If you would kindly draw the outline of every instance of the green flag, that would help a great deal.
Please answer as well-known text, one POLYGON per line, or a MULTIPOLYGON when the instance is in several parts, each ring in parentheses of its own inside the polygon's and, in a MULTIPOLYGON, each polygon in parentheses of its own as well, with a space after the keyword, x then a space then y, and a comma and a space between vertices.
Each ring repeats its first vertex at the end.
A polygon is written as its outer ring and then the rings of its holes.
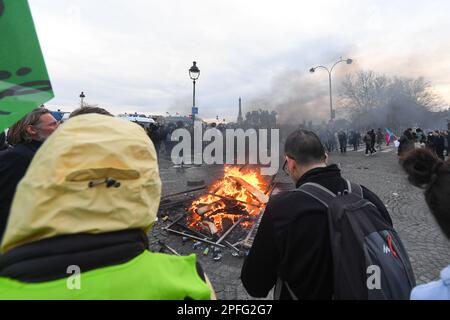
POLYGON ((49 100, 54 96, 35 29, 29 6, 27 0, 0 0, 0 132, 9 127, 19 120, 28 113, 49 100))

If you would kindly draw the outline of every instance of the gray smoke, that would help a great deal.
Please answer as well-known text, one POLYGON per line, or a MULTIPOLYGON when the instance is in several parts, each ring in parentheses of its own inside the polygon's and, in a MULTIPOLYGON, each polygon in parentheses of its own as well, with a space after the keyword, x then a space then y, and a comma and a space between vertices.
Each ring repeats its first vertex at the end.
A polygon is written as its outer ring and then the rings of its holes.
POLYGON ((357 123, 361 128, 378 127, 388 127, 399 130, 409 127, 419 127, 433 129, 442 129, 446 127, 446 120, 441 111, 445 103, 441 97, 435 93, 432 86, 423 78, 390 77, 370 71, 359 71, 350 75, 347 75, 342 85, 341 96, 341 100, 343 107, 348 113, 348 118, 355 124, 357 123))
MULTIPOLYGON (((275 110, 278 115, 278 122, 282 125, 292 125, 311 121, 315 124, 328 121, 330 117, 329 82, 328 73, 322 69, 317 69, 315 73, 310 73, 308 67, 303 70, 293 70, 282 73, 273 80, 270 93, 251 101, 252 110, 261 109, 275 110)), ((339 98, 339 94, 341 90, 345 74, 357 68, 357 65, 347 65, 343 64, 336 67, 332 74, 333 108, 337 113, 337 117, 342 117, 346 114, 341 109, 342 104, 339 98)))
MULTIPOLYGON (((333 108, 336 112, 336 116, 347 129, 356 128, 382 127, 401 128, 416 126, 427 128, 446 128, 446 118, 450 116, 447 112, 442 111, 442 107, 445 103, 442 98, 435 94, 431 85, 423 78, 411 78, 389 77, 370 71, 361 71, 356 63, 350 66, 337 66, 333 73, 333 108), (350 89, 354 91, 352 95, 350 89)), ((275 110, 278 115, 278 124, 283 125, 295 125, 312 122, 316 124, 328 122, 330 115, 328 76, 327 71, 319 69, 313 75, 306 70, 287 71, 274 78, 270 93, 251 101, 252 110, 275 110)))

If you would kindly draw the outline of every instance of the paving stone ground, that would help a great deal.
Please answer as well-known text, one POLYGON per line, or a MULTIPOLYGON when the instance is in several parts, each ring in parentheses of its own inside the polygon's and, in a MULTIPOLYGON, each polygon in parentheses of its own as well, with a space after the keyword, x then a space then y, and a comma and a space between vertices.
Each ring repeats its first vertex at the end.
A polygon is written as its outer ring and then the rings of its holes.
MULTIPOLYGON (((356 152, 350 151, 343 155, 336 152, 330 153, 330 162, 339 164, 345 177, 368 188, 376 193, 382 200, 390 212, 396 228, 409 254, 418 284, 425 283, 439 278, 440 271, 450 263, 450 243, 442 233, 426 207, 422 190, 410 185, 399 165, 394 147, 384 147, 383 152, 379 152, 370 157, 365 157, 363 152, 356 152)), ((243 258, 232 256, 232 251, 224 250, 222 260, 214 261, 210 255, 204 256, 201 249, 194 250, 191 242, 183 243, 181 238, 175 235, 168 234, 161 229, 170 222, 163 222, 160 218, 150 234, 150 249, 156 251, 161 248, 157 241, 163 241, 183 255, 196 254, 204 269, 211 280, 219 299, 232 300, 252 299, 246 292, 239 279, 243 258)), ((193 167, 181 172, 172 166, 168 158, 160 157, 160 173, 163 185, 163 195, 171 194, 189 189, 187 185, 187 180, 204 180, 208 184, 222 176, 224 167, 216 165, 193 167)), ((276 181, 285 182, 291 182, 281 171, 276 181)))

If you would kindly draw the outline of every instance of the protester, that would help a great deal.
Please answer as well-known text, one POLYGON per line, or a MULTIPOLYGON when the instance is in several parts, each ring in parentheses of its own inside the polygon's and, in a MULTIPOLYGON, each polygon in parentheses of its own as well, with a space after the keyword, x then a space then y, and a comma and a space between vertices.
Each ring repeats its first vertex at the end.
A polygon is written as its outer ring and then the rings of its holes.
POLYGON ((161 144, 164 138, 164 133, 161 127, 157 124, 150 124, 149 128, 147 129, 147 133, 149 137, 153 143, 155 147, 157 155, 159 155, 161 147, 161 144))
POLYGON ((148 240, 146 235, 155 221, 161 193, 161 184, 155 151, 153 145, 142 128, 130 122, 97 114, 86 114, 69 119, 40 149, 25 176, 18 186, 6 232, 1 245, 4 255, 0 257, 0 299, 170 299, 210 299, 214 294, 194 255, 183 257, 148 252, 148 240), (78 291, 76 281, 67 280, 72 268, 81 272, 78 291), (75 286, 71 291, 68 285, 75 286))
POLYGON ((449 156, 450 149, 449 138, 449 134, 447 130, 443 130, 445 131, 442 131, 442 135, 444 139, 445 149, 445 156, 449 156))
POLYGON ((386 146, 390 146, 391 141, 391 137, 392 137, 388 132, 385 136, 385 138, 386 146))
POLYGON ((4 151, 4 150, 8 149, 9 146, 8 145, 6 141, 6 136, 5 132, 1 132, 0 135, 0 151, 4 151))
POLYGON ((434 138, 435 150, 436 154, 441 160, 445 160, 444 154, 445 148, 445 139, 442 133, 438 131, 435 131, 435 140, 434 138))
POLYGON ((410 130, 408 128, 399 139, 398 156, 400 156, 400 157, 407 153, 407 152, 412 150, 415 148, 415 144, 414 139, 410 130))
POLYGON ((92 113, 105 115, 113 117, 111 116, 113 116, 110 112, 103 108, 98 107, 84 106, 86 107, 81 107, 75 110, 70 114, 69 118, 72 118, 79 115, 88 114, 92 114, 92 113))
POLYGON ((34 155, 43 143, 58 127, 58 123, 47 109, 41 107, 31 112, 9 129, 8 134, 8 141, 13 147, 5 151, 0 153, 0 240, 2 238, 8 218, 11 205, 17 185, 25 174, 34 155))
POLYGON ((335 149, 335 140, 334 135, 329 128, 328 130, 327 128, 326 133, 326 145, 325 145, 328 152, 333 152, 335 149))
POLYGON ((448 130, 446 131, 447 135, 446 133, 447 145, 447 157, 450 156, 450 130, 448 130))
POLYGON ((173 123, 169 123, 163 131, 162 129, 162 134, 164 137, 164 141, 165 153, 166 157, 171 158, 171 155, 173 147, 175 146, 177 142, 176 141, 172 141, 171 137, 174 130, 175 131, 177 129, 175 124, 173 123))
POLYGON ((436 151, 434 141, 434 132, 428 132, 427 135, 427 137, 425 145, 428 150, 430 150, 435 153, 436 151))
MULTIPOLYGON (((332 299, 334 292, 333 262, 329 226, 326 207, 308 194, 294 190, 275 195, 270 198, 251 249, 244 263, 241 273, 241 279, 245 288, 252 297, 266 297, 273 286, 277 283, 273 298, 292 299, 294 294, 298 299, 332 299)), ((318 137, 312 132, 304 130, 297 130, 287 138, 285 145, 286 163, 287 170, 298 188, 307 183, 314 182, 326 188, 336 194, 348 189, 347 181, 341 177, 341 172, 337 165, 328 165, 325 150, 318 137)), ((379 198, 366 188, 362 187, 363 198, 368 200, 375 205, 384 222, 392 227, 392 222, 387 210, 379 198)))
POLYGON ((366 147, 365 154, 366 156, 370 156, 372 155, 374 151, 372 141, 372 136, 370 131, 368 131, 364 137, 363 140, 364 144, 365 142, 366 147), (370 151, 370 155, 369 153, 370 151))
POLYGON ((386 134, 385 138, 386 142, 386 146, 389 146, 392 140, 393 142, 394 140, 394 144, 395 146, 395 141, 399 140, 398 139, 394 134, 395 133, 391 132, 388 128, 384 129, 386 130, 386 134))
POLYGON ((375 148, 376 140, 376 132, 375 134, 374 129, 371 129, 369 132, 369 134, 371 138, 371 150, 372 154, 377 152, 375 148))
POLYGON ((341 154, 342 153, 346 153, 347 145, 347 140, 348 138, 346 133, 342 130, 341 129, 338 133, 338 137, 340 149, 341 154))
POLYGON ((382 149, 382 143, 384 139, 384 135, 381 130, 381 128, 378 128, 377 132, 376 133, 376 146, 379 151, 383 150, 382 149))
POLYGON ((357 151, 358 147, 357 142, 356 132, 352 130, 351 132, 350 130, 349 137, 349 143, 352 147, 353 145, 353 151, 357 151))
POLYGON ((361 133, 362 132, 356 131, 356 140, 357 146, 361 145, 362 138, 361 133))
MULTIPOLYGON (((406 154, 403 160, 403 166, 409 177, 409 181, 414 185, 420 187, 425 188, 425 199, 430 210, 446 237, 450 239, 450 165, 449 161, 445 162, 438 158, 430 150, 424 149, 419 149, 406 154)), ((440 274, 441 279, 430 283, 418 286, 411 292, 411 300, 450 300, 450 264, 440 274)))
POLYGON ((319 135, 320 140, 322 144, 323 144, 326 149, 327 152, 330 152, 329 148, 328 150, 327 134, 325 130, 320 130, 319 135))
POLYGON ((417 142, 422 144, 425 143, 426 139, 426 135, 424 133, 421 128, 417 128, 416 131, 416 138, 417 138, 416 140, 417 142))

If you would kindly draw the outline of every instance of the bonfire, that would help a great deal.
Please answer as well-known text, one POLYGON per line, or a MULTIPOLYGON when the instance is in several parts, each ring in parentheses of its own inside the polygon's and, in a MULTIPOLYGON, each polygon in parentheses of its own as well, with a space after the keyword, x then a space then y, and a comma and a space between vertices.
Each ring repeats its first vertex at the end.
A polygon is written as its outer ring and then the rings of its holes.
POLYGON ((228 166, 224 167, 224 177, 212 184, 207 193, 193 201, 189 209, 190 216, 189 221, 189 227, 195 229, 208 232, 213 235, 222 234, 239 220, 242 228, 249 229, 265 207, 268 201, 268 184, 260 175, 258 170, 228 166))

